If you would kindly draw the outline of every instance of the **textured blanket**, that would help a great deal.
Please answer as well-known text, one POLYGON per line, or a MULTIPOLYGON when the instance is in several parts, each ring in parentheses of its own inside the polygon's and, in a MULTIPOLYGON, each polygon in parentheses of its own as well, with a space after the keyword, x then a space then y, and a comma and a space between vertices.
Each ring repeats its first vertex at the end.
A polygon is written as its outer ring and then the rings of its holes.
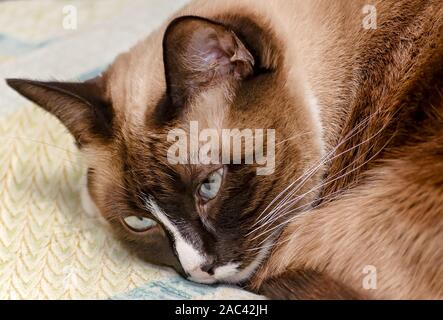
POLYGON ((18 95, 6 86, 3 79, 10 77, 22 77, 38 79, 83 80, 99 74, 119 53, 128 49, 157 26, 186 1, 143 0, 115 0, 71 1, 8 1, 0 3, 0 299, 209 299, 218 298, 239 299, 257 297, 233 287, 198 285, 182 279, 172 271, 147 264, 132 256, 113 239, 107 228, 84 213, 80 205, 79 191, 85 168, 80 159, 72 138, 58 121, 18 95), (77 21, 66 20, 72 12, 76 13, 77 21))

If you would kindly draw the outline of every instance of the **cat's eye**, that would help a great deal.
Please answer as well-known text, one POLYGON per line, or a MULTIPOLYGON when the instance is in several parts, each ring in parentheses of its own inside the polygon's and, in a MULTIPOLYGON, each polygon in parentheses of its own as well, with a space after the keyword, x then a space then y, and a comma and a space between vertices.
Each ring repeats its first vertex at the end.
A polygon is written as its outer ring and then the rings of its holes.
POLYGON ((212 172, 200 186, 198 192, 199 196, 201 197, 203 201, 207 202, 215 198, 219 192, 223 179, 224 170, 225 169, 221 168, 220 169, 213 172, 212 172))
POLYGON ((139 232, 143 232, 148 230, 152 228, 158 224, 153 220, 145 217, 137 216, 128 216, 123 219, 125 224, 131 229, 134 231, 139 232))

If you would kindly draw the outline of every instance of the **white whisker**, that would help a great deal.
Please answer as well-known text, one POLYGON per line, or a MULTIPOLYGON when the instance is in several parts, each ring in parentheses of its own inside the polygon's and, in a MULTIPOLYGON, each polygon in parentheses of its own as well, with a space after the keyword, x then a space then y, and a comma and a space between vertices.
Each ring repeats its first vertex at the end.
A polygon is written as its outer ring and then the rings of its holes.
MULTIPOLYGON (((379 151, 372 156, 366 161, 360 165, 348 172, 326 183, 327 184, 329 184, 348 175, 353 172, 359 169, 371 161, 381 153, 384 149, 391 141, 393 137, 390 137, 385 144, 381 147, 379 151)), ((271 236, 273 230, 278 230, 288 224, 292 222, 304 214, 306 214, 310 212, 311 211, 305 211, 300 214, 295 216, 293 216, 289 219, 263 232, 258 236, 257 237, 265 235, 267 233, 271 232, 271 236)), ((266 239, 269 239, 270 236, 269 236, 259 243, 262 244, 266 242, 266 239)), ((296 208, 291 210, 293 212, 297 211, 300 208, 296 208)), ((384 126, 379 132, 381 132, 381 130, 385 128, 384 126)), ((342 190, 337 190, 340 191, 342 190)), ((286 212, 285 215, 287 214, 286 212)))
MULTIPOLYGON (((311 167, 311 168, 281 192, 280 192, 262 212, 257 218, 255 222, 252 227, 265 221, 272 219, 276 212, 278 212, 288 199, 302 187, 306 181, 316 173, 318 169, 327 163, 342 155, 344 152, 329 159, 328 158, 335 153, 338 148, 353 137, 359 132, 361 127, 369 122, 377 113, 377 112, 363 119, 356 127, 351 130, 345 138, 341 141, 326 155, 319 160, 319 165, 311 167), (280 197, 297 183, 300 179, 304 180, 300 183, 290 192, 268 213, 263 217, 263 215, 280 197)), ((247 234, 249 235, 255 232, 259 229, 261 229, 263 225, 261 225, 254 229, 247 234)), ((263 224, 267 226, 267 223, 263 224)))

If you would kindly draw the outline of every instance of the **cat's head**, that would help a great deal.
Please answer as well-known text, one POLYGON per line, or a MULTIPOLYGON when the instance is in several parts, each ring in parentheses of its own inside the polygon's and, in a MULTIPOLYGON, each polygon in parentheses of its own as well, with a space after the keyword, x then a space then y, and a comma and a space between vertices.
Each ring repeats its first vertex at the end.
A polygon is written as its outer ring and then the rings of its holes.
MULTIPOLYGON (((7 80, 10 86, 57 117, 73 135, 88 164, 88 193, 103 217, 108 221, 120 240, 146 261, 174 267, 193 280, 206 283, 221 282, 242 282, 250 277, 265 257, 281 230, 280 223, 292 214, 283 206, 278 208, 280 193, 307 170, 319 157, 319 150, 312 132, 314 125, 307 112, 304 98, 287 89, 282 44, 278 39, 249 19, 227 18, 221 23, 195 17, 183 17, 174 20, 168 27, 155 33, 127 53, 121 55, 103 75, 83 83, 45 82, 15 79, 7 80), (246 134, 240 157, 241 164, 222 160, 227 154, 229 160, 235 150, 195 139, 192 132, 197 125, 199 134, 204 131, 220 143, 225 129, 232 129, 233 137, 246 134), (212 163, 202 160, 210 148, 212 163), (257 161, 260 153, 266 161, 257 161)), ((294 195, 302 194, 312 187, 311 179, 306 183, 293 185, 294 195)), ((309 205, 310 197, 303 197, 297 204, 298 210, 309 205)))

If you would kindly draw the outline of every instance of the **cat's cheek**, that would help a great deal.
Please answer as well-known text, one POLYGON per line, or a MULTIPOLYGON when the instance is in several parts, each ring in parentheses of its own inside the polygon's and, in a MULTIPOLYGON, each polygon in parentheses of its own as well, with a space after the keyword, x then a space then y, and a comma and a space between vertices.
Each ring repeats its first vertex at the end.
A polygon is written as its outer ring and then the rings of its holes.
POLYGON ((89 218, 95 219, 100 223, 104 225, 108 225, 108 223, 104 218, 93 200, 89 192, 87 180, 87 174, 85 174, 82 178, 82 180, 80 184, 80 194, 81 204, 85 213, 86 213, 89 218))

